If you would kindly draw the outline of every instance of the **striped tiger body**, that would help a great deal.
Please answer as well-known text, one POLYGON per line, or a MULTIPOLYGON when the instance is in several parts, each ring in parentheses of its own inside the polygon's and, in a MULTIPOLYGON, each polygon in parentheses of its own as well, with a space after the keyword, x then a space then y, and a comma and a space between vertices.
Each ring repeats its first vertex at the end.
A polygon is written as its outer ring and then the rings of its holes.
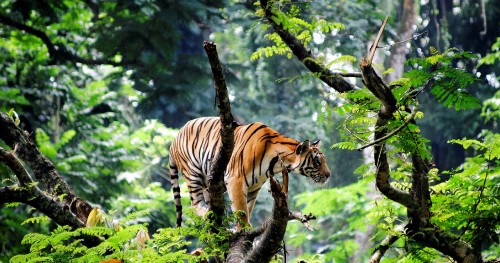
MULTIPOLYGON (((296 140, 287 137, 259 122, 246 125, 240 125, 235 128, 234 135, 234 149, 226 170, 225 179, 226 188, 231 201, 233 211, 240 210, 246 213, 242 219, 249 225, 249 218, 254 206, 259 190, 269 177, 280 172, 285 168, 290 171, 294 171, 311 178, 315 183, 324 184, 330 175, 324 156, 319 150, 319 141, 311 144, 307 140, 301 143, 296 140)), ((207 190, 207 178, 219 149, 221 145, 220 131, 221 123, 218 117, 205 117, 189 121, 181 128, 170 148, 170 174, 177 214, 177 226, 181 226, 182 218, 182 210, 178 180, 178 172, 180 171, 186 179, 191 199, 191 204, 199 215, 204 215, 207 211, 206 204, 210 202, 207 190)))

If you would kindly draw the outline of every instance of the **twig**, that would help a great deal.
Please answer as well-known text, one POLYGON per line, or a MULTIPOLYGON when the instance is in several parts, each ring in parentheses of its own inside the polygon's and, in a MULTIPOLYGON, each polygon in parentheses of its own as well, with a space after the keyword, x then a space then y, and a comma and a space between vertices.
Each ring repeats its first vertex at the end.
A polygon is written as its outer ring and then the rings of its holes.
POLYGON ((307 214, 309 215, 304 215, 299 212, 295 211, 291 211, 290 210, 288 219, 291 220, 297 220, 301 222, 308 230, 313 231, 314 229, 307 223, 311 220, 315 220, 317 218, 311 213, 307 214))
POLYGON ((12 153, 8 151, 1 147, 0 148, 0 154, 1 160, 9 166, 9 167, 15 174, 19 180, 19 184, 21 187, 25 187, 29 185, 31 183, 33 183, 33 181, 29 175, 28 171, 25 168, 21 161, 12 153))
POLYGON ((346 73, 334 73, 337 74, 343 77, 351 77, 362 78, 362 74, 359 72, 350 72, 346 73))
POLYGON ((399 237, 394 235, 389 235, 385 237, 381 243, 375 250, 370 258, 369 262, 372 263, 376 263, 380 262, 381 259, 387 250, 389 249, 391 245, 399 239, 399 237))
MULTIPOLYGON (((481 201, 485 187, 489 173, 490 169, 490 164, 491 163, 487 162, 486 172, 485 177, 483 181, 483 184, 481 188, 480 193, 477 199, 477 200, 472 207, 472 213, 475 214, 478 206, 481 201)), ((470 225, 472 222, 473 221, 472 218, 469 218, 469 219, 466 226, 465 226, 461 236, 463 236, 467 230, 469 230, 470 225)))
POLYGON ((377 46, 377 48, 385 48, 392 47, 392 46, 407 42, 420 36, 428 33, 428 31, 426 30, 423 32, 413 36, 410 38, 403 40, 390 44, 383 46, 377 46))
POLYGON ((396 134, 408 125, 414 118, 417 112, 417 108, 415 108, 413 112, 411 114, 405 121, 403 124, 391 132, 386 134, 386 135, 377 139, 370 143, 358 148, 357 150, 360 151, 366 148, 379 143, 388 139, 396 134))

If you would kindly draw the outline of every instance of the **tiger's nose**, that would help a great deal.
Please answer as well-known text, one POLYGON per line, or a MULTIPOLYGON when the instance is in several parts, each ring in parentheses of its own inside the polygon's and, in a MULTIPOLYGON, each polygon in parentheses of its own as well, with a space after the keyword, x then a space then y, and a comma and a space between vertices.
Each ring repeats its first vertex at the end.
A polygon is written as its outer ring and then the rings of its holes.
POLYGON ((328 172, 326 174, 325 172, 325 177, 328 178, 332 175, 330 174, 332 173, 328 172))

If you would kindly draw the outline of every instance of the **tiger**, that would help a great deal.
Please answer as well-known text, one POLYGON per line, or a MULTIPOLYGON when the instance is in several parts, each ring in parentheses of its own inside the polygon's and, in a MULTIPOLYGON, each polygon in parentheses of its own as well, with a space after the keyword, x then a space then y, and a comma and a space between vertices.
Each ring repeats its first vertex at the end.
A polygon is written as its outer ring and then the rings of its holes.
MULTIPOLYGON (((307 140, 302 142, 287 137, 260 122, 255 122, 245 125, 236 124, 234 132, 234 147, 224 175, 224 180, 233 211, 241 210, 240 220, 246 225, 250 226, 250 216, 254 207, 259 191, 268 178, 286 169, 291 172, 293 171, 310 178, 316 183, 321 185, 326 183, 331 174, 326 162, 324 154, 319 150, 320 140, 311 143, 307 140)), ((207 213, 210 202, 207 186, 208 176, 222 143, 220 134, 221 124, 219 117, 201 117, 187 122, 180 130, 170 146, 169 169, 177 219, 176 224, 180 228, 182 221, 182 207, 180 199, 179 172, 185 177, 190 195, 191 205, 199 216, 203 216, 207 213)), ((241 229, 242 225, 238 224, 237 228, 241 229)))

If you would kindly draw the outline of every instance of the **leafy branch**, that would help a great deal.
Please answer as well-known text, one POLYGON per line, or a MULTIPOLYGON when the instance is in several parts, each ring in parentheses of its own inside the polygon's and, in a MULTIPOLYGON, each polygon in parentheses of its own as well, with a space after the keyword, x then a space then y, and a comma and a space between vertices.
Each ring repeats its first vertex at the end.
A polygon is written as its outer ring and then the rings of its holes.
POLYGON ((67 47, 63 45, 55 44, 45 32, 31 26, 18 22, 11 18, 3 14, 0 14, 0 23, 28 33, 40 39, 44 44, 47 47, 50 59, 49 64, 51 65, 55 64, 56 65, 62 63, 66 61, 70 61, 87 65, 101 65, 106 64, 108 65, 119 66, 123 64, 110 59, 105 58, 95 59, 85 58, 78 55, 70 51, 69 51, 67 47))
POLYGON ((278 9, 274 7, 274 1, 260 0, 260 6, 263 11, 264 16, 272 27, 282 40, 290 49, 300 62, 301 61, 312 73, 317 73, 320 79, 326 84, 339 92, 347 92, 355 89, 353 85, 338 74, 331 72, 329 69, 317 62, 317 59, 312 54, 294 34, 287 29, 286 25, 290 24, 286 18, 278 9))

